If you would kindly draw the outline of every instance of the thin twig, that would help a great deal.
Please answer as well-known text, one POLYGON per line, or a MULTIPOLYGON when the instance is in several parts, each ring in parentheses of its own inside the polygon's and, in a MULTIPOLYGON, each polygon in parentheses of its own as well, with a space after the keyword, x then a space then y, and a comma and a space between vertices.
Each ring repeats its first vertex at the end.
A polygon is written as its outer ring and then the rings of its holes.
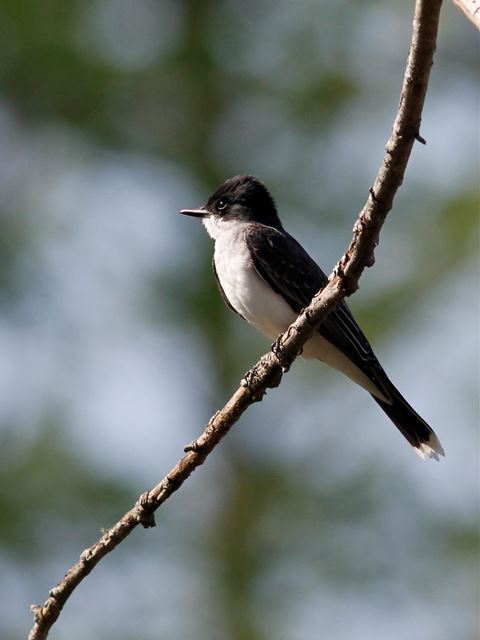
POLYGON ((43 606, 31 606, 35 621, 28 640, 44 640, 69 597, 79 583, 87 576, 103 557, 123 541, 138 524, 148 527, 155 525, 154 513, 184 482, 209 454, 251 404, 262 399, 267 388, 278 386, 283 372, 287 370, 301 350, 303 345, 329 313, 346 296, 357 290, 359 278, 365 268, 374 264, 374 249, 378 242, 380 230, 391 207, 394 196, 401 184, 414 141, 418 138, 422 111, 435 47, 441 0, 416 0, 412 39, 397 116, 386 149, 384 159, 367 201, 354 226, 354 234, 350 246, 335 268, 326 287, 314 297, 311 303, 299 316, 277 343, 275 350, 264 355, 248 373, 240 386, 224 407, 211 418, 200 437, 186 448, 187 453, 156 486, 139 498, 135 506, 95 543, 81 554, 79 561, 67 572, 63 580, 49 592, 49 596, 43 606))
POLYGON ((453 0, 454 4, 463 11, 466 17, 480 30, 480 0, 453 0))

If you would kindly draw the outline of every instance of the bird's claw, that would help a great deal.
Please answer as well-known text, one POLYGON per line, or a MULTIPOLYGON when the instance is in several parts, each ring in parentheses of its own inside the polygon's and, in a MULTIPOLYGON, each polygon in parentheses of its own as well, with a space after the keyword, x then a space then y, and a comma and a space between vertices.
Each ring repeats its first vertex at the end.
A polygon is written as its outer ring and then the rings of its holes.
POLYGON ((283 333, 271 344, 271 349, 273 353, 277 359, 281 367, 283 373, 288 372, 291 365, 291 360, 286 358, 283 353, 283 348, 282 339, 283 333))

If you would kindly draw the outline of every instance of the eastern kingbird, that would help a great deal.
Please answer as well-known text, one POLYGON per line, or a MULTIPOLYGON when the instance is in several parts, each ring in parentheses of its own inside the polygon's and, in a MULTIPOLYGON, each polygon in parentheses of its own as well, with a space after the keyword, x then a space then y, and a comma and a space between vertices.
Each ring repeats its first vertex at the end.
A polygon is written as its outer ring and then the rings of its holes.
MULTIPOLYGON (((209 199, 206 205, 197 209, 183 209, 180 213, 201 218, 206 229, 215 242, 212 264, 219 290, 227 306, 273 341, 284 332, 317 292, 328 283, 327 276, 294 238, 285 231, 277 213, 275 202, 264 184, 253 176, 239 175, 224 182, 209 199)), ((316 334, 304 344, 303 355, 320 360, 343 373, 356 383, 366 389, 420 456, 434 458, 444 454, 441 444, 433 431, 408 403, 390 381, 373 352, 372 348, 353 317, 347 305, 343 301, 324 319, 316 334)))

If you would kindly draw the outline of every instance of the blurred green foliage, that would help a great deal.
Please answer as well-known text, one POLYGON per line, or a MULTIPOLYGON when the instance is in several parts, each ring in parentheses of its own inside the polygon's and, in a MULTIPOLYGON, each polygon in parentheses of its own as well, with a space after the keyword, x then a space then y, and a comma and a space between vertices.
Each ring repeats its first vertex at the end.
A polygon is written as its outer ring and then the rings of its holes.
POLYGON ((67 521, 77 522, 76 528, 69 528, 70 541, 80 547, 85 535, 95 535, 100 533, 101 528, 109 526, 134 497, 131 491, 121 478, 102 478, 98 471, 94 475, 81 459, 75 455, 60 426, 49 423, 45 425, 31 441, 22 441, 10 430, 2 435, 2 465, 0 471, 0 507, 2 514, 0 521, 0 542, 16 555, 16 561, 30 565, 43 559, 52 552, 50 537, 44 534, 49 530, 53 532, 58 527, 62 528, 67 521), (79 512, 85 516, 80 520, 76 519, 79 512))
POLYGON ((432 283, 447 277, 456 269, 462 266, 468 257, 475 254, 477 247, 478 209, 478 190, 463 190, 440 203, 435 201, 430 210, 427 209, 422 217, 416 221, 416 233, 412 240, 413 258, 408 276, 396 285, 384 290, 365 308, 356 311, 368 336, 378 336, 388 327, 392 327, 403 319, 404 315, 410 311, 408 306, 418 304, 428 292, 432 283), (428 238, 428 260, 425 251, 425 238, 428 238), (414 279, 416 287, 411 287, 414 279), (405 300, 410 304, 405 306, 405 300))

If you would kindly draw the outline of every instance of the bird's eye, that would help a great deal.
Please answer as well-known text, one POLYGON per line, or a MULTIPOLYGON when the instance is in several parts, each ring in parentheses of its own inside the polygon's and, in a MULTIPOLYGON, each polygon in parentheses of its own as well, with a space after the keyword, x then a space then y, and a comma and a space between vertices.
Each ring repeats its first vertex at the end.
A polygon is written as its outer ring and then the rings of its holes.
POLYGON ((219 200, 216 206, 216 207, 218 211, 222 211, 226 209, 228 203, 227 200, 223 199, 219 200))

